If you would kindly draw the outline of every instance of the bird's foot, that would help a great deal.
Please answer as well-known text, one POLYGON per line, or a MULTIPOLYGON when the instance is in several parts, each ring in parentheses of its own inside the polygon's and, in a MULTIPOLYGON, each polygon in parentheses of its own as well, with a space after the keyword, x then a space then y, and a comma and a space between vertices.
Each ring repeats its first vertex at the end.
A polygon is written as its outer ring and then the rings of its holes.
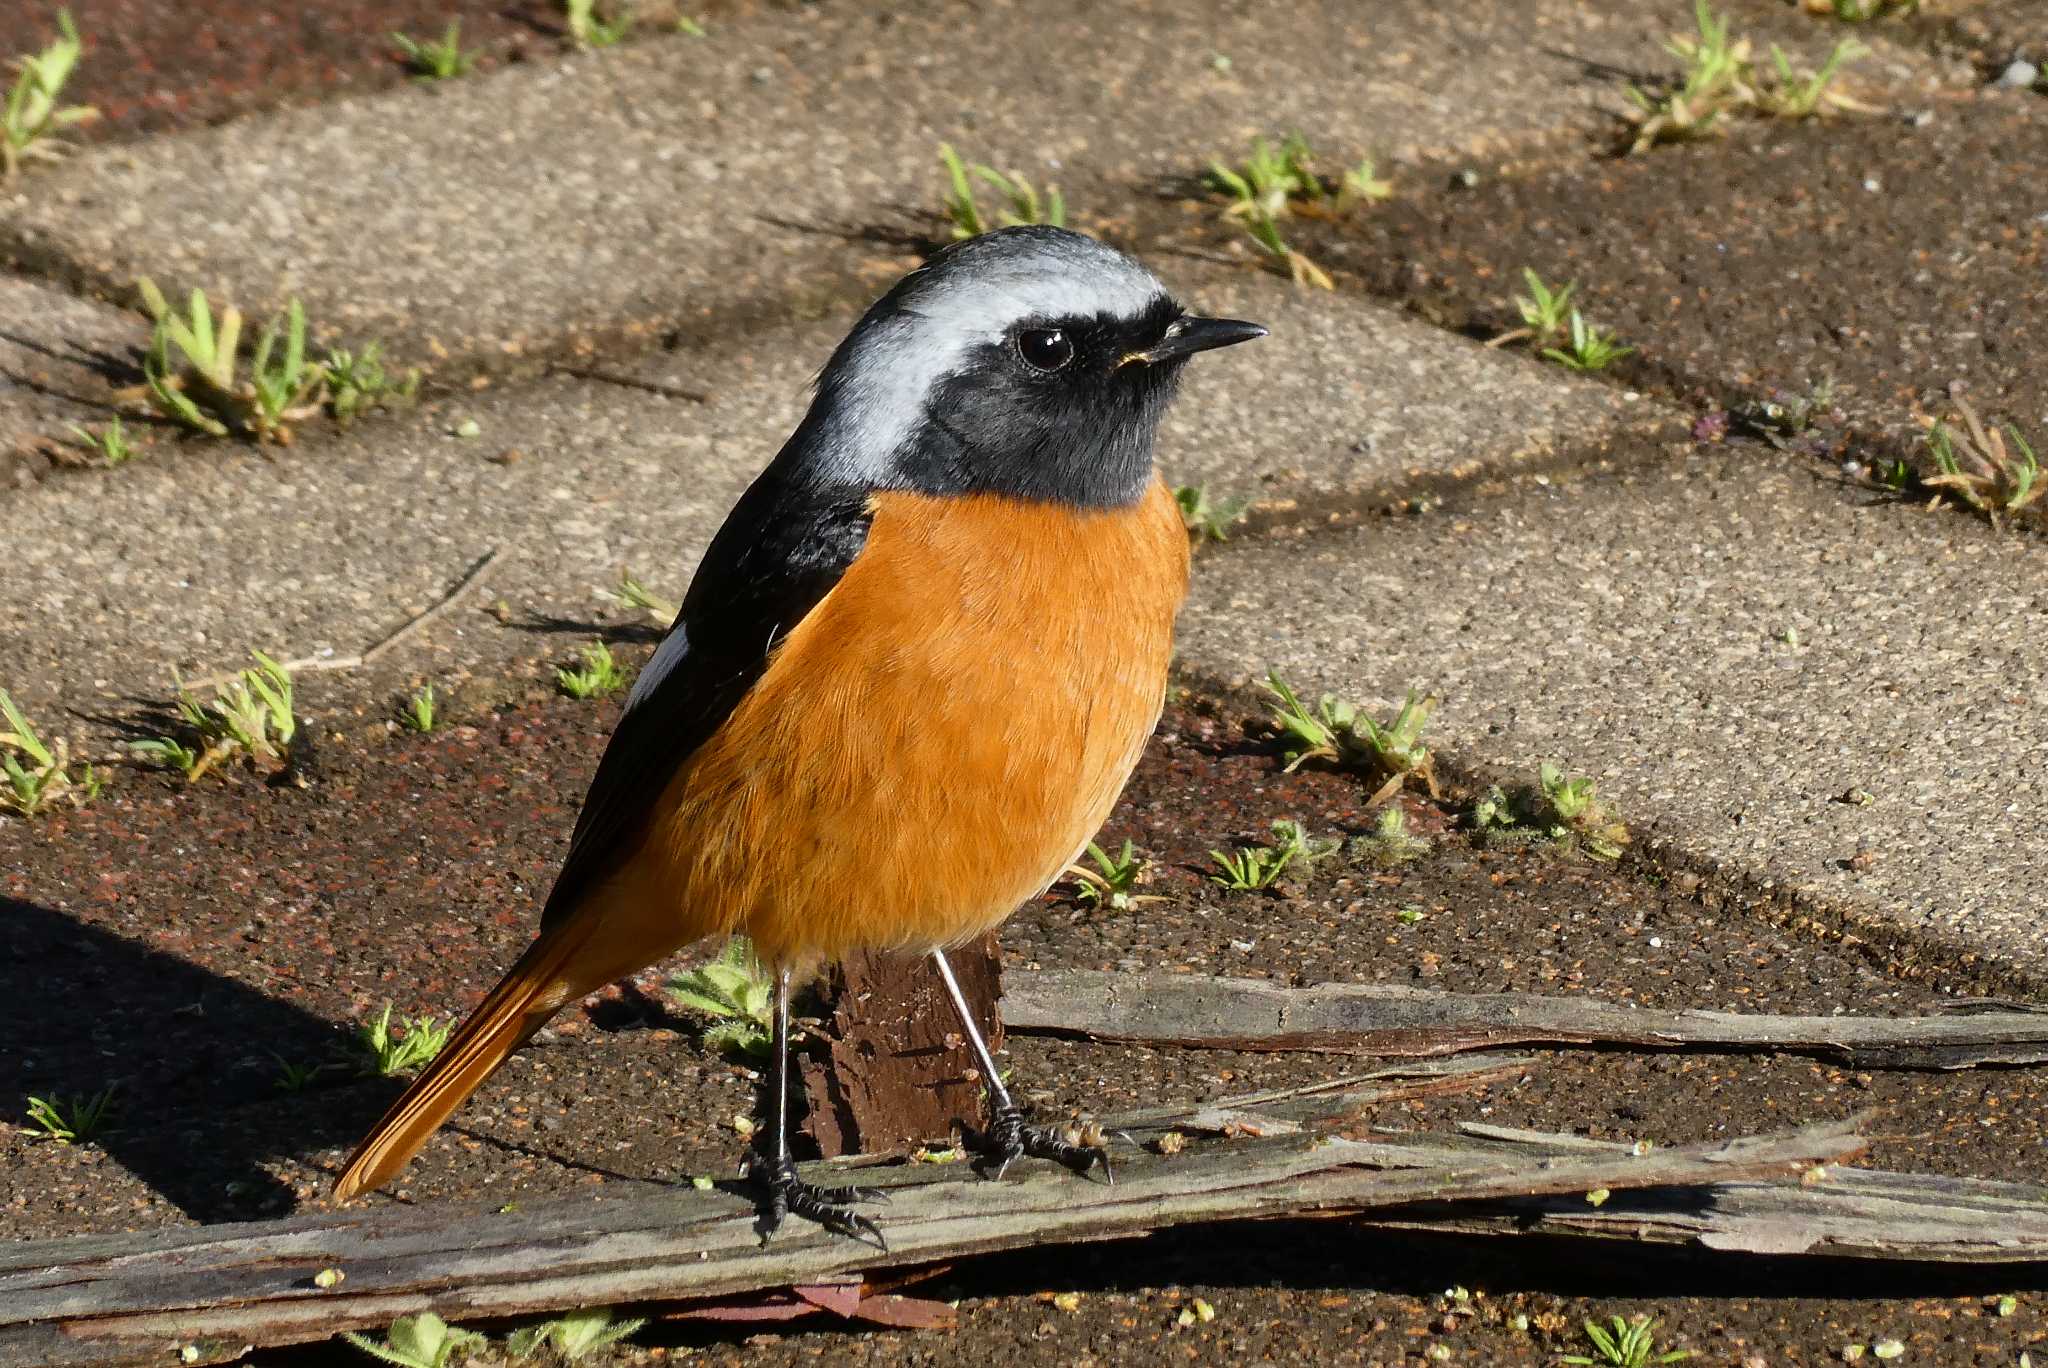
POLYGON ((966 1148, 975 1155, 977 1170, 991 1178, 1000 1179, 1012 1161, 1026 1156, 1051 1160, 1082 1176, 1099 1164, 1106 1184, 1115 1185, 1109 1155, 1099 1129, 1089 1126, 1076 1131, 1026 1124, 1021 1110, 1013 1104, 997 1109, 986 1132, 965 1131, 963 1139, 966 1148))
POLYGON ((869 1243, 887 1253, 887 1241, 873 1221, 851 1209, 858 1202, 886 1203, 889 1199, 882 1190, 857 1186, 823 1187, 802 1180, 790 1159, 759 1158, 747 1174, 755 1192, 759 1209, 758 1228, 765 1244, 790 1214, 819 1225, 827 1230, 869 1243))

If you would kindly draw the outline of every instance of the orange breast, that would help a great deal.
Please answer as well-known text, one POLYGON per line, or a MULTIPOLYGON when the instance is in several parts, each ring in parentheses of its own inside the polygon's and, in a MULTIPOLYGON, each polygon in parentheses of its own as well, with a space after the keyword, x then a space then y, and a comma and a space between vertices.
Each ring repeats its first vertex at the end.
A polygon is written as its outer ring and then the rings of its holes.
POLYGON ((647 951, 733 930, 749 935, 766 961, 803 968, 860 947, 931 949, 989 928, 1050 883, 1107 818, 1163 705, 1174 619, 1187 587, 1188 541, 1170 493, 1158 483, 1134 509, 1088 510, 980 496, 941 499, 895 493, 878 496, 866 549, 828 596, 783 641, 769 670, 666 790, 648 838, 592 900, 600 940, 647 951))

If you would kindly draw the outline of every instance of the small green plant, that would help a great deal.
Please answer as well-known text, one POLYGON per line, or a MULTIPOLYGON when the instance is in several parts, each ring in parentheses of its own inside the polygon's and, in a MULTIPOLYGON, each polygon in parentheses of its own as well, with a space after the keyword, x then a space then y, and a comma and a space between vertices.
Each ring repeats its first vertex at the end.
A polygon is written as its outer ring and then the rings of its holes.
POLYGON ((1390 868, 1417 860, 1428 854, 1431 848, 1431 842, 1409 833, 1405 811, 1395 804, 1383 810, 1372 832, 1355 838, 1351 843, 1352 853, 1370 864, 1383 868, 1390 868))
POLYGON ((1200 541, 1227 542, 1229 529, 1242 521, 1251 501, 1245 498, 1221 497, 1212 498, 1205 486, 1179 486, 1173 493, 1186 527, 1200 541))
POLYGON ((39 1138, 49 1139, 63 1145, 86 1144, 98 1138, 109 1131, 116 1087, 111 1085, 86 1098, 58 1096, 28 1098, 27 1115, 39 1138))
POLYGON ((1598 860, 1617 860, 1631 838, 1614 805, 1597 797, 1595 781, 1589 777, 1571 777, 1547 760, 1539 766, 1538 796, 1547 808, 1549 833, 1554 840, 1576 846, 1598 860))
POLYGON ((1831 16, 1843 22, 1860 23, 1888 17, 1904 17, 1919 14, 1921 0, 1805 0, 1805 7, 1808 12, 1831 16))
POLYGON ((700 19, 686 15, 679 15, 675 22, 675 31, 683 35, 696 38, 704 38, 708 36, 707 31, 700 19))
POLYGON ((71 425, 70 430, 79 445, 97 454, 107 466, 118 466, 132 458, 134 450, 126 435, 121 417, 115 414, 98 433, 79 425, 71 425))
POLYGON ((400 721, 408 729, 421 734, 432 732, 437 724, 437 708, 436 691, 431 682, 411 697, 400 711, 400 721))
POLYGON ((416 81, 429 82, 452 79, 468 74, 474 65, 475 56, 462 50, 460 40, 460 22, 451 18, 441 40, 414 39, 402 33, 392 32, 391 37, 416 81))
POLYGON ((362 413, 377 409, 389 409, 411 403, 417 395, 421 377, 417 369, 409 370, 403 379, 394 378, 385 368, 381 355, 381 344, 373 341, 359 352, 338 348, 330 349, 323 365, 329 412, 344 428, 362 413))
POLYGON ((1312 712, 1277 672, 1270 672, 1264 686, 1276 701, 1270 708, 1270 719, 1280 733, 1290 772, 1311 760, 1323 760, 1340 768, 1359 769, 1385 778, 1369 802, 1375 805, 1393 796, 1410 778, 1421 782, 1432 796, 1438 796, 1431 751, 1421 743, 1421 734, 1436 700, 1410 693, 1392 724, 1383 725, 1347 701, 1325 693, 1312 712))
POLYGON ((1117 911, 1127 911, 1143 903, 1159 901, 1157 897, 1135 893, 1136 888, 1147 880, 1149 861, 1137 854, 1133 842, 1126 838, 1119 853, 1113 856, 1093 841, 1086 848, 1086 854, 1096 867, 1092 869, 1080 864, 1069 865, 1066 872, 1075 881, 1077 897, 1083 902, 1117 911))
POLYGON ((1225 217, 1237 219, 1273 268, 1285 271, 1299 286, 1334 289, 1330 275, 1286 242, 1277 224, 1299 202, 1321 200, 1327 191, 1311 167, 1312 153, 1300 133, 1293 133, 1275 147, 1262 138, 1255 138, 1247 160, 1236 169, 1219 160, 1213 161, 1205 178, 1210 188, 1230 197, 1231 203, 1223 210, 1225 217))
POLYGON ((606 696, 616 691, 626 683, 626 676, 618 666, 608 646, 601 641, 584 646, 580 654, 582 665, 557 669, 556 676, 559 688, 570 697, 581 700, 606 696))
POLYGON ((412 1072, 435 1058, 445 1046, 452 1032, 454 1023, 429 1016, 400 1020, 394 1029, 392 1004, 387 1003, 377 1018, 360 1026, 354 1039, 359 1071, 364 1077, 394 1077, 412 1072))
POLYGON ((1821 112, 1824 102, 1845 103, 1842 97, 1830 90, 1842 67, 1869 54, 1870 48, 1853 38, 1844 38, 1835 43, 1820 69, 1802 76, 1795 74, 1788 57, 1775 42, 1769 48, 1777 83, 1764 89, 1759 102, 1763 111, 1776 117, 1798 119, 1812 118, 1821 112))
POLYGON ((1062 228, 1066 223, 1065 201, 1057 186, 1048 186, 1043 200, 1031 182, 1018 172, 1003 173, 986 164, 965 164, 949 144, 942 143, 938 151, 951 187, 942 207, 956 241, 981 235, 994 228, 1038 223, 1062 228), (1005 202, 998 223, 991 224, 984 216, 976 199, 973 182, 978 179, 997 192, 1005 202))
POLYGON ((451 1326, 430 1311, 395 1321, 381 1343, 354 1332, 344 1332, 341 1338, 378 1360, 405 1368, 446 1368, 456 1352, 483 1348, 488 1342, 485 1335, 451 1326))
POLYGON ((291 745, 297 733, 292 676, 287 668, 263 652, 256 651, 257 667, 241 671, 204 705, 181 686, 175 703, 183 734, 130 743, 136 757, 181 770, 191 783, 224 761, 238 755, 274 770, 289 765, 291 745))
POLYGON ((304 313, 296 297, 289 301, 283 327, 284 350, 279 354, 280 325, 275 319, 260 336, 247 379, 237 379, 237 353, 242 323, 240 311, 229 305, 216 322, 204 291, 193 289, 185 318, 177 316, 153 282, 143 277, 136 286, 155 325, 143 366, 147 394, 156 410, 189 428, 219 438, 238 431, 261 441, 290 442, 291 424, 317 413, 325 372, 306 363, 304 313))
POLYGON ((297 1093, 303 1091, 322 1075, 337 1067, 334 1061, 295 1063, 276 1053, 271 1053, 280 1070, 273 1084, 278 1092, 297 1093))
POLYGON ((1674 37, 1665 49, 1685 64, 1681 76, 1656 94, 1630 85, 1634 130, 1627 150, 1638 153, 1658 144, 1711 136, 1723 131, 1726 116, 1740 111, 1785 118, 1806 119, 1838 108, 1868 112, 1869 108, 1832 88, 1842 67, 1868 53, 1867 47, 1851 38, 1837 42, 1819 70, 1800 76, 1781 47, 1771 45, 1771 74, 1759 75, 1749 40, 1732 37, 1727 15, 1716 16, 1706 0, 1695 0, 1696 34, 1674 37))
POLYGON ((1636 128, 1629 150, 1638 153, 1661 143, 1690 140, 1717 134, 1727 113, 1754 103, 1753 66, 1748 39, 1732 39, 1727 15, 1715 16, 1706 0, 1695 0, 1696 35, 1675 37, 1666 44, 1666 50, 1685 64, 1677 84, 1657 94, 1629 85, 1627 95, 1637 107, 1636 128))
POLYGON ((1655 1320, 1643 1315, 1628 1320, 1617 1314, 1611 1318, 1611 1330, 1591 1320, 1584 1322, 1584 1328, 1597 1356, 1571 1355, 1561 1358, 1564 1364, 1614 1368, 1642 1368, 1679 1362, 1692 1356, 1689 1350, 1658 1351, 1654 1339, 1655 1320))
POLYGON ((746 938, 734 936, 716 959, 671 979, 668 989, 681 1003, 716 1020, 704 1035, 705 1043, 726 1052, 755 1057, 765 1056, 772 1043, 773 978, 759 963, 746 938))
POLYGON ((1566 346, 1542 349, 1541 355, 1579 373, 1601 371, 1620 358, 1633 353, 1634 348, 1616 344, 1613 334, 1587 323, 1579 310, 1573 307, 1570 311, 1566 346))
POLYGON ((622 570, 618 588, 606 595, 623 606, 644 612, 658 626, 668 628, 680 613, 680 604, 650 590, 631 575, 629 571, 622 570))
POLYGON ((555 1320, 524 1327, 514 1332, 507 1340, 506 1349, 513 1358, 522 1359, 532 1356, 545 1344, 550 1344, 563 1360, 575 1362, 636 1332, 647 1323, 644 1319, 616 1320, 612 1308, 596 1308, 571 1313, 555 1320))
POLYGON ((70 767, 66 743, 61 739, 46 744, 6 690, 0 688, 0 719, 5 725, 0 738, 0 811, 11 811, 25 818, 33 817, 60 797, 79 807, 95 799, 104 787, 105 775, 90 764, 81 764, 75 772, 70 767))
POLYGON ((1514 341, 1528 340, 1539 346, 1563 339, 1568 326, 1571 299, 1577 287, 1573 281, 1556 288, 1548 285, 1533 269, 1524 267, 1522 274, 1528 290, 1528 295, 1517 295, 1515 301, 1523 326, 1491 339, 1488 346, 1501 346, 1514 341))
POLYGON ((1212 189, 1231 196, 1234 202, 1224 210, 1226 217, 1281 219, 1289 214, 1294 202, 1320 200, 1327 191, 1313 168, 1314 155, 1302 134, 1294 131, 1275 146, 1262 137, 1255 138, 1244 162, 1234 168, 1219 160, 1212 161, 1206 179, 1212 189))
POLYGON ((59 35, 39 54, 19 57, 10 63, 17 73, 0 113, 0 180, 11 179, 29 158, 53 159, 61 154, 53 136, 63 129, 91 121, 100 116, 94 107, 60 105, 61 93, 83 53, 83 45, 68 8, 58 12, 59 35))
POLYGON ((1308 868, 1337 851, 1342 843, 1336 839, 1311 839, 1302 824, 1292 819, 1278 819, 1272 823, 1273 844, 1262 847, 1238 847, 1231 851, 1211 850, 1210 855, 1222 872, 1209 876, 1213 882, 1233 891, 1263 890, 1271 886, 1283 872, 1296 865, 1308 868))
POLYGON ((1378 176, 1374 159, 1368 158, 1344 173, 1340 179, 1334 203, 1336 211, 1341 214, 1357 204, 1390 199, 1394 193, 1392 180, 1378 176))
POLYGON ((1997 523, 2001 515, 2019 512, 2038 500, 2043 492, 2040 463, 2034 450, 2015 426, 2008 425, 2003 433, 1984 425, 1958 388, 1951 388, 1951 399, 1963 428, 1959 434, 1945 421, 1937 421, 1925 439, 1937 473, 1920 478, 1922 487, 1952 493, 1958 500, 1997 523), (2014 450, 2008 451, 2005 438, 2009 435, 2014 450))
POLYGON ((600 18, 595 0, 564 0, 566 21, 571 38, 578 46, 596 48, 614 46, 626 37, 632 26, 634 17, 630 7, 621 5, 610 20, 600 18))

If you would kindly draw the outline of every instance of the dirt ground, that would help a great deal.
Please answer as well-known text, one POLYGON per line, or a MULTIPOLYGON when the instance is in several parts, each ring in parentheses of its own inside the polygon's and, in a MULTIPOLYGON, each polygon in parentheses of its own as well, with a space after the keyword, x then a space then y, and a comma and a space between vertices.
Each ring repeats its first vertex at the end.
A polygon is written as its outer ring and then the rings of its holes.
MULTIPOLYGON (((0 1233, 17 1238, 318 1210, 341 1155, 399 1086, 337 1064, 299 1092, 281 1090, 281 1065, 343 1059, 347 1029, 392 1001, 401 1015, 466 1010, 519 948, 617 704, 523 703, 428 736, 329 733, 307 789, 266 788, 246 776, 185 791, 168 779, 134 773, 88 810, 3 831, 10 935, 0 956, 0 1037, 32 1043, 0 1061, 0 1097, 118 1090, 116 1130, 95 1146, 61 1147, 15 1129, 0 1138, 0 1233)), ((1335 978, 1753 1010, 1898 1013, 1999 988, 1762 924, 1690 876, 1669 877, 1631 858, 1614 867, 1546 848, 1487 849, 1461 827, 1457 800, 1403 799, 1411 831, 1433 843, 1423 859, 1392 867, 1341 854, 1273 893, 1226 892, 1207 879, 1209 848, 1258 839, 1282 815, 1328 837, 1361 835, 1373 822, 1355 778, 1311 769, 1291 774, 1259 724, 1196 701, 1170 711, 1105 837, 1132 839, 1154 858, 1153 903, 1123 915, 1086 909, 1060 890, 1017 916, 1003 936, 1012 965, 1227 973, 1310 983, 1335 978)), ((959 1331, 874 1334, 820 1328, 750 1337, 691 1329, 675 1345, 715 1361, 916 1363, 972 1356, 1017 1364, 1238 1358, 1395 1364, 1442 1345, 1463 1362, 1544 1362, 1573 1346, 1580 1318, 1654 1304, 1670 1337, 1717 1361, 1754 1346, 1772 1363, 1822 1362, 1859 1336, 2017 1347, 2048 1333, 2042 1298, 2022 1298, 2023 1315, 1985 1316, 1981 1298, 2010 1289, 2011 1272, 1946 1274, 1910 1304, 1871 1299, 1871 1270, 1792 1265, 1767 1278, 1750 1264, 1677 1253, 1540 1255, 1520 1244, 1385 1235, 1319 1222, 1167 1234, 1145 1241, 976 1262, 920 1294, 963 1300, 959 1331), (1200 1295, 1219 1318, 1184 1330, 1177 1310, 1200 1295), (1484 1292, 1467 1315, 1437 1295, 1460 1282, 1484 1292), (1217 1280, 1219 1246, 1253 1281, 1217 1280), (1044 1297, 1082 1291, 1073 1313, 1044 1297)), ((1511 1085, 1381 1108, 1370 1124, 1442 1128, 1464 1118, 1674 1144, 1876 1110, 1874 1165, 2048 1181, 2048 1070, 1863 1074, 1800 1058, 1545 1052, 1511 1085)), ((755 1076, 701 1048, 697 1022, 663 1005, 658 971, 568 1012, 469 1106, 384 1199, 474 1202, 731 1170, 741 1149, 732 1120, 753 1105, 755 1076)), ((1045 1115, 1090 1114, 1322 1078, 1356 1063, 1327 1056, 1160 1050, 1012 1036, 1016 1087, 1045 1115)))

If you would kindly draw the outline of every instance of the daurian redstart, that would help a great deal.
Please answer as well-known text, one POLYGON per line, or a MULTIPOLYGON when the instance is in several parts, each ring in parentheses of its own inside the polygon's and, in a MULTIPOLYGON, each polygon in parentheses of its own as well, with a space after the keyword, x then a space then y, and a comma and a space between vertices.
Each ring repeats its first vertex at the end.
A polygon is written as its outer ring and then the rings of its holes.
POLYGON ((1175 617, 1187 589, 1189 538, 1152 458, 1156 429, 1190 355, 1264 335, 1254 323, 1191 316, 1133 259, 1084 235, 1046 227, 1016 227, 961 242, 903 278, 868 311, 822 369, 808 414, 713 538, 673 625, 634 687, 592 783, 534 943, 357 1148, 335 1188, 343 1199, 389 1180, 473 1090, 559 1009, 702 938, 744 933, 776 978, 772 1142, 749 1168, 770 1230, 790 1211, 839 1231, 880 1237, 850 1205, 868 1194, 801 1182, 789 1156, 787 1060, 790 980, 857 948, 929 954, 976 1050, 993 1109, 980 1157, 995 1170, 1022 1154, 1050 1158, 1082 1171, 1107 1156, 1023 1123, 960 993, 942 950, 995 926, 1057 878, 1106 819, 1162 710, 1175 617))

